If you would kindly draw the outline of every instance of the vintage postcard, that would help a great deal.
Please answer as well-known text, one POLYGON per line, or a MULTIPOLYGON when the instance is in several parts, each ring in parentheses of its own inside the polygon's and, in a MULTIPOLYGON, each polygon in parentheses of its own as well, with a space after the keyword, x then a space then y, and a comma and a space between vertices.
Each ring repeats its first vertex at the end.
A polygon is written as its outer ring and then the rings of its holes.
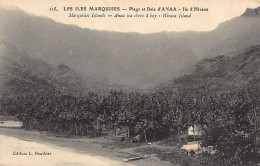
POLYGON ((40 0, 0 0, 0 166, 239 166, 260 166, 260 0, 40 0))

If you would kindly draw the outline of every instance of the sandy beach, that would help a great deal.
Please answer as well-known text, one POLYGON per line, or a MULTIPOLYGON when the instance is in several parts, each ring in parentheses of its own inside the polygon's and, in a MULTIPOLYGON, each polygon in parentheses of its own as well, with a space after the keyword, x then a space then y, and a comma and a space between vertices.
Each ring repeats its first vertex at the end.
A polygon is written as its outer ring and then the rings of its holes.
POLYGON ((153 157, 149 157, 145 159, 128 162, 124 162, 123 159, 129 157, 131 154, 121 151, 117 149, 111 149, 103 148, 100 142, 102 142, 102 138, 98 139, 82 138, 75 139, 69 138, 63 138, 57 137, 44 133, 33 131, 28 131, 17 128, 0 127, 0 166, 18 166, 16 165, 24 166, 33 166, 37 165, 42 166, 110 166, 165 166, 170 165, 170 163, 161 161, 153 157))

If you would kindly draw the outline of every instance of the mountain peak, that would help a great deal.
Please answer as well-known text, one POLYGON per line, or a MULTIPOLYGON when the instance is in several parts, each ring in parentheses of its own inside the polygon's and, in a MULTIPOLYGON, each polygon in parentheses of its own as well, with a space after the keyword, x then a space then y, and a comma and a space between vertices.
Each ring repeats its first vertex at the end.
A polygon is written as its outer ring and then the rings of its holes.
POLYGON ((260 7, 258 7, 254 9, 248 8, 246 10, 242 15, 243 16, 255 16, 260 15, 260 7))

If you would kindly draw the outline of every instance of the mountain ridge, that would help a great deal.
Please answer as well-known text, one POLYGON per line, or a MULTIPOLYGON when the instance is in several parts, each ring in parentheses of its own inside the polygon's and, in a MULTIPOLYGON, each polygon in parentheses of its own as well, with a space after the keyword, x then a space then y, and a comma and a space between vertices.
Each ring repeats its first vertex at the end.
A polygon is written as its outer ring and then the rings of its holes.
POLYGON ((196 69, 190 74, 185 75, 171 80, 160 85, 155 88, 154 91, 161 92, 159 91, 166 92, 170 91, 175 92, 183 90, 183 89, 195 91, 202 91, 206 92, 208 91, 221 92, 230 91, 243 88, 249 87, 251 88, 260 86, 260 45, 255 45, 257 46, 252 46, 231 56, 227 56, 223 55, 212 58, 207 58, 202 60, 196 65, 196 69))
POLYGON ((0 20, 0 33, 5 35, 4 40, 17 47, 20 51, 28 53, 33 58, 39 59, 56 66, 63 64, 83 75, 94 79, 98 82, 107 82, 107 84, 116 84, 144 89, 151 88, 169 79, 191 72, 187 67, 193 67, 200 59, 222 55, 242 50, 248 46, 260 44, 259 21, 260 17, 250 17, 242 15, 220 24, 215 30, 207 32, 182 32, 178 33, 174 32, 147 34, 100 31, 80 28, 74 25, 66 25, 56 22, 51 19, 38 17, 26 14, 22 11, 18 14, 12 11, 4 11, 0 9, 1 16, 5 15, 6 19, 0 20))
MULTIPOLYGON (((80 74, 76 71, 64 64, 60 64, 57 66, 49 64, 41 60, 33 58, 27 54, 16 49, 16 47, 8 43, 4 42, 0 42, 0 83, 0 95, 8 96, 17 95, 23 95, 41 92, 45 92, 52 91, 58 94, 69 94, 83 96, 90 92, 92 92, 103 95, 108 93, 111 90, 120 90, 122 89, 120 85, 110 85, 103 82, 98 81, 80 74)), ((130 87, 124 87, 124 90, 129 90, 130 87)))

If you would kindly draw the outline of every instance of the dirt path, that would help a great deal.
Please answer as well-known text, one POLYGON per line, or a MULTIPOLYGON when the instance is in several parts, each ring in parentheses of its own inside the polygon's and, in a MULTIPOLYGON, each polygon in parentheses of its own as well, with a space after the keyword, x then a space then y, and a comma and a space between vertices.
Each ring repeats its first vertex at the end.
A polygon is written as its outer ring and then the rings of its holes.
POLYGON ((85 138, 77 139, 57 138, 53 136, 49 136, 43 133, 32 131, 27 131, 19 129, 0 128, 0 166, 11 165, 19 165, 23 166, 24 165, 28 166, 32 165, 57 166, 67 166, 65 165, 74 166, 132 166, 168 166, 171 164, 167 162, 162 162, 154 157, 149 157, 145 159, 129 162, 123 162, 123 158, 129 157, 129 153, 124 153, 114 149, 105 149, 99 144, 93 142, 98 141, 99 142, 103 140, 85 138), (35 151, 40 153, 45 152, 46 154, 51 153, 51 155, 35 155, 35 151), (13 155, 17 152, 27 153, 27 155, 13 155), (29 155, 29 152, 33 154, 34 155, 29 155))

